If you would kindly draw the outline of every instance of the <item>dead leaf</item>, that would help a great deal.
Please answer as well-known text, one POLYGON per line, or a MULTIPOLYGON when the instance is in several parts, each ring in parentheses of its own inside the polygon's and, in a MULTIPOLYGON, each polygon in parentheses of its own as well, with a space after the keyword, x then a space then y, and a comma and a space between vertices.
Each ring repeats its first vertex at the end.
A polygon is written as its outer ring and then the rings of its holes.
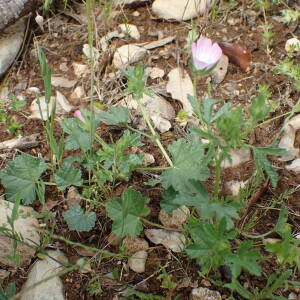
POLYGON ((228 56, 230 62, 231 62, 238 66, 244 71, 245 71, 250 67, 251 59, 251 54, 249 50, 245 47, 239 44, 233 43, 224 42, 220 42, 219 45, 226 56, 228 56))
POLYGON ((171 94, 172 98, 178 100, 182 103, 184 111, 188 113, 188 115, 192 115, 193 113, 193 109, 187 97, 189 93, 189 95, 193 95, 193 85, 192 81, 190 77, 186 71, 180 68, 176 68, 172 70, 171 70, 168 75, 169 80, 166 86, 166 88, 167 92, 171 94))
POLYGON ((185 236, 181 233, 176 231, 170 231, 162 229, 146 229, 144 232, 148 239, 155 244, 161 244, 172 251, 178 253, 183 251, 185 244, 186 240, 185 236))

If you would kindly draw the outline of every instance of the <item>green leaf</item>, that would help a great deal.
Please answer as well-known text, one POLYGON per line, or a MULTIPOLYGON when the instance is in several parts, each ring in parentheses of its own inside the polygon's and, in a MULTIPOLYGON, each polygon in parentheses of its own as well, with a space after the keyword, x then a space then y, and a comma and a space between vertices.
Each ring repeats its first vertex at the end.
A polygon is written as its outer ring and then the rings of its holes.
POLYGON ((191 180, 205 181, 209 176, 209 170, 205 163, 204 146, 200 141, 195 140, 188 142, 184 141, 183 139, 179 139, 171 144, 168 148, 169 152, 172 154, 174 167, 164 171, 161 175, 162 186, 166 189, 172 186, 175 191, 185 192, 190 190, 191 186, 191 180))
POLYGON ((108 112, 100 112, 99 114, 102 119, 104 119, 106 124, 111 125, 123 125, 129 123, 129 112, 128 108, 124 107, 111 107, 108 112))
POLYGON ((202 115, 200 103, 198 99, 189 94, 188 93, 187 98, 188 100, 192 106, 194 112, 199 119, 202 119, 202 115))
POLYGON ((194 218, 191 218, 188 224, 187 229, 191 236, 194 242, 186 248, 187 254, 192 258, 196 259, 197 263, 201 265, 201 270, 205 275, 212 269, 214 270, 223 265, 226 257, 231 254, 231 248, 230 239, 233 239, 237 233, 234 231, 226 231, 226 220, 222 219, 220 223, 217 225, 206 223, 194 218))
POLYGON ((137 66, 129 66, 125 69, 121 69, 121 72, 126 76, 127 80, 127 88, 125 89, 125 93, 128 94, 133 94, 134 98, 137 99, 141 99, 143 96, 143 94, 146 94, 150 96, 153 94, 150 90, 146 89, 145 84, 146 86, 146 80, 147 76, 145 72, 144 68, 141 64, 137 66))
POLYGON ((239 217, 238 211, 241 207, 240 203, 235 202, 227 203, 214 202, 210 203, 201 203, 200 201, 199 206, 199 212, 203 220, 209 220, 214 219, 219 222, 220 221, 224 218, 226 221, 226 229, 228 230, 234 227, 234 219, 238 219, 239 217))
POLYGON ((278 175, 277 173, 269 161, 266 156, 268 152, 266 152, 266 149, 268 148, 260 148, 256 147, 254 148, 253 149, 253 153, 256 166, 257 170, 261 172, 265 171, 268 176, 270 179, 273 186, 274 187, 278 186, 277 185, 278 179, 278 175))
POLYGON ((33 203, 36 199, 36 184, 43 172, 48 168, 48 164, 45 163, 42 159, 34 157, 30 155, 26 154, 21 154, 12 161, 8 163, 5 169, 0 172, 0 176, 2 183, 6 190, 6 196, 9 201, 14 201, 18 197, 23 200, 23 204, 29 204, 33 203))
POLYGON ((202 183, 198 181, 190 180, 190 188, 189 192, 179 192, 175 191, 173 187, 170 187, 164 191, 163 195, 163 199, 160 203, 161 208, 168 213, 171 213, 173 210, 178 208, 183 205, 189 206, 202 207, 207 207, 209 203, 210 197, 206 189, 202 183))
POLYGON ((143 154, 126 154, 126 150, 131 147, 138 147, 143 145, 140 140, 140 134, 136 133, 131 134, 127 129, 123 135, 114 145, 110 145, 104 146, 102 150, 97 151, 98 161, 103 162, 103 167, 108 170, 111 170, 112 174, 116 179, 125 180, 129 180, 131 174, 136 168, 138 166, 143 164, 143 154))
POLYGON ((230 265, 231 271, 234 278, 237 279, 240 274, 242 269, 244 269, 248 271, 252 274, 258 276, 262 275, 261 274, 261 268, 259 264, 258 265, 257 260, 261 259, 261 257, 260 253, 255 250, 251 249, 252 247, 252 242, 250 241, 243 241, 238 250, 235 254, 231 254, 226 257, 226 263, 230 265))
POLYGON ((61 190, 63 190, 67 187, 73 185, 77 186, 81 186, 83 182, 82 177, 81 170, 73 167, 72 163, 68 161, 64 161, 64 162, 61 168, 56 172, 55 176, 55 180, 57 184, 57 188, 61 190))
POLYGON ((92 139, 90 134, 83 128, 82 124, 80 124, 81 121, 77 119, 73 118, 68 118, 70 119, 65 119, 60 122, 61 127, 63 128, 64 132, 68 134, 68 135, 65 141, 65 148, 68 150, 75 150, 80 149, 85 152, 89 150, 91 148, 92 144, 92 139))
POLYGON ((108 215, 113 221, 112 229, 114 233, 121 237, 128 235, 133 236, 137 236, 143 229, 140 217, 149 215, 149 209, 146 205, 149 201, 149 199, 142 196, 140 192, 136 191, 130 188, 123 192, 121 197, 113 198, 107 202, 106 208, 108 215))
POLYGON ((83 231, 90 231, 95 225, 96 220, 96 216, 95 212, 91 212, 84 214, 82 209, 79 205, 76 205, 72 206, 65 212, 64 219, 67 223, 70 230, 83 231))
POLYGON ((254 299, 254 295, 244 288, 237 280, 234 280, 230 283, 228 283, 224 285, 224 286, 228 288, 232 291, 235 291, 244 297, 244 298, 249 299, 254 299))
POLYGON ((16 286, 14 282, 13 283, 9 283, 7 287, 6 292, 4 290, 1 286, 0 284, 0 300, 8 300, 13 297, 16 293, 16 286))
POLYGON ((217 121, 217 129, 220 134, 222 137, 227 143, 229 145, 234 148, 239 147, 244 137, 241 130, 244 123, 242 112, 241 108, 240 107, 235 110, 227 112, 220 118, 217 121))
POLYGON ((270 112, 272 108, 271 104, 266 104, 265 101, 269 98, 271 97, 271 93, 268 90, 269 86, 267 85, 260 85, 259 87, 258 94, 253 100, 252 98, 252 103, 249 109, 250 115, 254 121, 255 122, 257 122, 265 118, 270 112))

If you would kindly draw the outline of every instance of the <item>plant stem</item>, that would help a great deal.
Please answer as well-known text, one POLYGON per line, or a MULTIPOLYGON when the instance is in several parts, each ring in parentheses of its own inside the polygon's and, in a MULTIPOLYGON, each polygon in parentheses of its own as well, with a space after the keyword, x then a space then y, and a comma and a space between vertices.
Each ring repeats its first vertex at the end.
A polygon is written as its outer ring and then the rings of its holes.
POLYGON ((214 189, 214 198, 216 202, 218 200, 218 196, 220 188, 221 178, 221 163, 223 159, 222 153, 221 155, 220 153, 216 161, 216 168, 215 166, 216 174, 214 189))
POLYGON ((146 219, 142 218, 141 217, 141 221, 149 225, 159 228, 171 231, 178 231, 178 229, 167 227, 163 226, 159 224, 154 223, 146 219))
POLYGON ((164 171, 169 169, 172 167, 151 167, 153 168, 149 167, 148 168, 146 167, 144 168, 137 168, 136 171, 164 171))
POLYGON ((143 105, 140 100, 139 98, 137 101, 138 105, 143 117, 147 124, 152 134, 152 136, 151 138, 155 141, 157 145, 160 149, 163 155, 167 161, 170 166, 170 167, 174 167, 173 163, 163 146, 160 141, 159 136, 155 131, 152 125, 148 115, 143 105))

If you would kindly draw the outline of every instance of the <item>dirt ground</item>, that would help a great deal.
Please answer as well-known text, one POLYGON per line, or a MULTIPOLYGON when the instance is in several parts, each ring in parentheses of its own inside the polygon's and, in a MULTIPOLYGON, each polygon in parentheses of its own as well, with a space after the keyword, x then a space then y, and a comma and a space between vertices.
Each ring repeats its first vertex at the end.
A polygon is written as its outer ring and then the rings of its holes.
MULTIPOLYGON (((198 17, 194 21, 202 34, 218 42, 225 41, 233 41, 244 45, 252 54, 251 69, 245 72, 231 62, 227 74, 223 83, 213 85, 213 98, 242 104, 246 108, 256 94, 258 85, 264 83, 268 84, 272 93, 272 99, 278 106, 269 118, 289 112, 299 97, 288 78, 274 72, 273 68, 286 54, 284 47, 286 40, 294 36, 300 36, 300 23, 287 25, 280 22, 276 17, 284 7, 275 4, 267 12, 268 22, 273 25, 273 39, 269 54, 263 41, 262 28, 264 24, 264 17, 254 1, 236 1, 237 6, 231 10, 228 2, 222 0, 218 12, 212 21, 212 15, 198 17)), ((218 290, 225 298, 229 295, 227 290, 210 282, 199 274, 199 267, 184 254, 175 255, 161 246, 151 246, 145 272, 140 275, 127 269, 126 259, 102 257, 98 256, 91 260, 92 271, 85 273, 74 271, 63 276, 63 280, 67 299, 112 299, 129 285, 139 290, 172 299, 188 299, 193 284, 218 290), (162 265, 165 269, 179 288, 171 292, 161 287, 161 283, 156 276, 162 265), (100 284, 102 291, 99 295, 89 296, 88 289, 93 278, 95 284, 100 284), (120 277, 119 281, 106 277, 114 271, 119 270, 120 277), (183 284, 189 278, 190 284, 183 284)), ((23 125, 22 131, 25 136, 35 133, 40 133, 39 146, 24 151, 35 156, 49 157, 49 150, 41 121, 29 118, 29 106, 35 96, 25 91, 29 87, 37 87, 44 91, 39 64, 34 51, 34 41, 38 42, 44 50, 53 74, 77 80, 76 87, 82 85, 88 96, 90 85, 89 76, 77 79, 73 71, 72 62, 86 63, 81 47, 87 42, 87 29, 85 24, 78 21, 75 16, 82 16, 76 3, 65 10, 58 6, 47 15, 44 33, 32 20, 29 29, 26 44, 21 56, 8 76, 8 88, 17 95, 21 94, 26 97, 27 107, 18 113, 11 112, 13 118, 23 125), (65 62, 68 71, 62 72, 60 67, 65 62)), ((145 57, 142 62, 147 67, 158 67, 164 70, 166 74, 173 68, 179 66, 187 66, 189 58, 184 47, 188 32, 191 28, 191 22, 169 22, 152 17, 149 3, 141 6, 132 6, 112 13, 112 17, 106 20, 101 16, 101 8, 95 8, 96 40, 115 28, 124 21, 137 26, 141 34, 140 42, 155 41, 158 36, 175 36, 174 42, 152 50, 145 57), (132 16, 136 10, 140 16, 132 16)), ((277 161, 275 157, 271 159, 279 174, 279 184, 275 190, 269 184, 246 214, 246 221, 254 224, 248 233, 263 233, 273 228, 278 216, 278 209, 269 209, 274 203, 277 208, 283 203, 290 209, 290 222, 293 227, 293 233, 300 232, 300 189, 284 198, 282 194, 299 186, 300 176, 284 168, 284 163, 277 161)), ((103 209, 97 208, 98 221, 95 229, 87 233, 78 233, 69 231, 63 219, 65 194, 50 187, 46 189, 46 200, 59 203, 50 209, 56 221, 55 233, 76 242, 117 253, 119 252, 118 246, 109 245, 108 240, 111 230, 111 222, 103 209)), ((112 62, 113 51, 118 47, 136 41, 126 36, 125 38, 112 40, 108 51, 101 54, 99 65, 96 69, 96 90, 101 96, 100 101, 106 108, 122 99, 124 84, 120 75, 116 74, 112 62)), ((135 174, 129 183, 122 183, 108 196, 119 196, 125 188, 131 186, 151 198, 149 220, 158 223, 159 203, 162 191, 160 187, 148 187, 143 184, 147 179, 146 175, 135 174)), ((249 143, 259 146, 269 145, 282 125, 284 116, 255 130, 249 143)), ((223 170, 222 178, 227 180, 247 180, 252 174, 255 168, 253 161, 237 167, 223 170)), ((166 75, 162 79, 150 80, 146 83, 157 91, 174 106, 176 113, 181 109, 181 105, 170 97, 165 90, 167 79, 166 75)), ((72 264, 82 256, 78 251, 77 247, 66 244, 58 240, 52 240, 51 246, 62 250, 72 264)), ((161 137, 163 145, 167 145, 172 141, 185 135, 185 131, 174 121, 172 130, 161 137)), ((101 125, 98 131, 105 140, 117 139, 123 132, 117 127, 101 125)), ((26 278, 27 269, 18 268, 4 281, 4 285, 14 280, 20 289, 26 278)), ((63 93, 74 107, 81 108, 88 106, 88 97, 79 100, 71 100, 70 96, 74 88, 55 88, 63 93)), ((154 144, 147 143, 142 150, 155 156, 157 165, 164 164, 162 157, 154 144)), ((262 287, 266 284, 264 278, 242 276, 241 282, 249 282, 254 287, 262 287)), ((273 274, 277 267, 276 262, 268 258, 264 261, 264 271, 267 276, 273 274)), ((197 89, 200 97, 205 93, 207 85, 207 76, 198 82, 197 89)), ((13 138, 2 123, 0 127, 0 142, 13 138)), ((14 156, 13 150, 0 160, 0 166, 4 166, 6 162, 14 156)), ((226 270, 214 275, 216 280, 226 278, 226 270)), ((300 143, 299 131, 294 145, 299 147, 300 143)), ((58 126, 56 132, 58 138, 62 133, 58 126)), ((42 209, 37 201, 34 206, 37 210, 42 209)), ((286 298, 291 291, 282 291, 286 298)), ((0 195, 4 191, 0 185, 0 195)), ((236 295, 236 299, 244 299, 240 296, 236 295)), ((207 181, 208 188, 212 185, 207 181)))

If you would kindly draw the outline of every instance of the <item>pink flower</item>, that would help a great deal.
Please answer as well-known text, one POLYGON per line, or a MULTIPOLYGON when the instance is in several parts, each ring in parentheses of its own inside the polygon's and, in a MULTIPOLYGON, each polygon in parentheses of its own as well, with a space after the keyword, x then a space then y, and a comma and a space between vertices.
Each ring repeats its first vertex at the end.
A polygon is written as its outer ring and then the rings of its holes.
POLYGON ((85 119, 84 119, 80 110, 76 110, 74 113, 74 116, 83 122, 85 122, 85 119))
POLYGON ((217 43, 213 43, 210 39, 200 37, 196 42, 192 44, 192 56, 193 64, 196 69, 197 70, 201 70, 210 71, 218 62, 222 55, 222 50, 217 43))

